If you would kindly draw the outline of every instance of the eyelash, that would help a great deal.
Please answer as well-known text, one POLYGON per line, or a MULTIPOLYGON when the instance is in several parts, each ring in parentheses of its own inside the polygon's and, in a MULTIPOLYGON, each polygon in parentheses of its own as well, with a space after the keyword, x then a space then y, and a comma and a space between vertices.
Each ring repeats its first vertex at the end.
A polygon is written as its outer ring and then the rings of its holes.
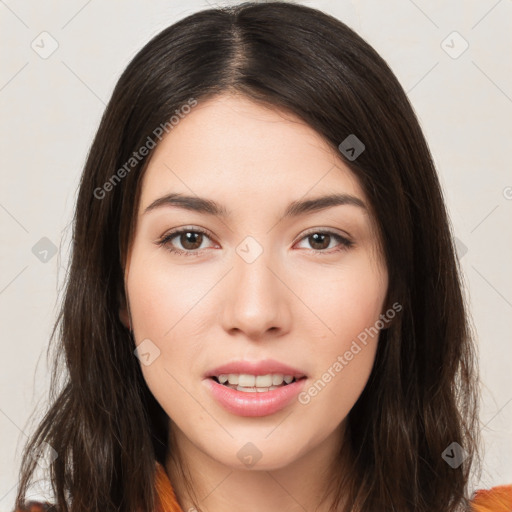
MULTIPOLYGON (((156 245, 165 247, 169 252, 186 256, 200 256, 204 250, 185 251, 177 249, 169 245, 168 245, 171 240, 184 233, 199 233, 208 237, 211 238, 210 234, 205 230, 198 228, 181 228, 165 235, 155 243, 158 244, 156 245)), ((321 234, 333 237, 340 242, 340 247, 335 250, 322 250, 310 249, 311 252, 316 255, 331 254, 350 249, 355 245, 354 242, 330 230, 314 230, 305 234, 300 241, 301 241, 315 234, 321 234)))

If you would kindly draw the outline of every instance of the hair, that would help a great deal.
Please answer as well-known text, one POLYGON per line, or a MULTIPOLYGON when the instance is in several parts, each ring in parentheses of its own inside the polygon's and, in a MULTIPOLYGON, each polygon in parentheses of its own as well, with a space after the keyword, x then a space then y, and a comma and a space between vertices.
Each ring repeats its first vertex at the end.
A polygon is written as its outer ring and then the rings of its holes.
POLYGON ((31 454, 41 451, 47 442, 59 455, 48 466, 56 507, 60 511, 118 511, 153 510, 158 501, 155 491, 155 460, 165 465, 166 455, 178 452, 169 442, 169 419, 148 388, 143 377, 130 330, 119 319, 119 307, 125 303, 124 265, 133 237, 142 180, 152 151, 137 161, 100 199, 98 192, 155 133, 191 98, 199 102, 220 94, 239 94, 260 104, 295 115, 321 135, 356 176, 371 206, 380 235, 389 278, 386 306, 398 302, 403 308, 388 328, 381 331, 374 365, 365 389, 349 413, 338 472, 328 481, 330 510, 451 512, 468 503, 468 484, 478 458, 478 388, 475 349, 452 232, 434 163, 416 116, 406 94, 388 65, 368 43, 338 19, 310 7, 280 2, 262 3, 248 2, 232 7, 199 11, 180 20, 151 39, 131 61, 117 83, 102 118, 82 174, 73 223, 72 249, 64 298, 50 338, 58 336, 51 382, 50 404, 23 452, 16 506, 22 507, 37 462, 31 454), (352 133, 366 146, 356 160, 346 158, 337 148, 352 133), (453 468, 441 457, 444 450, 452 443, 460 443, 467 457, 459 467, 453 468), (56 389, 63 366, 64 378, 56 389))

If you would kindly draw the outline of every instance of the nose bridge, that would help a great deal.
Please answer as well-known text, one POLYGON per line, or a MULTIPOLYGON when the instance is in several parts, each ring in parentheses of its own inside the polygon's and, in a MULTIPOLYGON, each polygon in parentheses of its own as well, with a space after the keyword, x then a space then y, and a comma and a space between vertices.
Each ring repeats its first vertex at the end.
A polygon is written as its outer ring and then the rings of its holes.
POLYGON ((246 236, 236 248, 236 256, 234 260, 234 267, 236 283, 239 298, 257 304, 262 301, 268 304, 273 301, 273 297, 278 290, 273 290, 276 284, 272 273, 268 267, 275 266, 277 262, 272 262, 271 251, 268 245, 264 248, 262 239, 259 240, 252 236, 246 236))
POLYGON ((279 327, 283 328, 288 318, 286 300, 286 290, 274 274, 274 268, 279 268, 281 264, 273 258, 271 249, 263 246, 263 239, 261 242, 252 236, 247 236, 239 244, 235 250, 230 289, 224 305, 224 320, 228 329, 237 328, 249 335, 262 335, 267 329, 279 327))

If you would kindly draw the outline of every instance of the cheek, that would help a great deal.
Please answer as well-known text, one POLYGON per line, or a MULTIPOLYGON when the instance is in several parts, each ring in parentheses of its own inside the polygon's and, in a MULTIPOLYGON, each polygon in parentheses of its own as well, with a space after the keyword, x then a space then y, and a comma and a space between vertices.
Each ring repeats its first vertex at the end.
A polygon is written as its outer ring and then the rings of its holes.
POLYGON ((183 270, 175 265, 171 267, 162 257, 149 257, 139 256, 135 252, 127 283, 132 317, 137 340, 147 337, 154 336, 156 340, 166 341, 172 337, 175 332, 181 328, 181 322, 186 321, 188 316, 201 300, 211 283, 211 277, 203 279, 199 271, 191 273, 190 270, 183 270))
POLYGON ((183 390, 179 383, 184 383, 197 363, 200 347, 192 341, 202 337, 196 335, 201 324, 197 320, 198 305, 205 294, 204 283, 198 278, 191 279, 190 273, 180 272, 179 268, 171 268, 158 258, 148 256, 134 248, 132 260, 126 284, 128 291, 134 336, 137 346, 142 347, 144 343, 150 347, 150 352, 157 355, 149 365, 141 364, 143 375, 149 387, 157 399, 176 400, 182 395, 183 390))
POLYGON ((315 371, 299 397, 299 402, 304 405, 309 417, 314 423, 316 418, 324 418, 322 430, 329 432, 344 420, 358 399, 365 387, 372 369, 377 348, 379 332, 375 325, 381 312, 382 301, 376 302, 374 297, 367 290, 355 285, 352 289, 345 281, 346 287, 343 291, 338 290, 338 300, 334 303, 326 301, 323 311, 323 319, 332 331, 316 340, 314 353, 316 359, 314 367, 315 371))
POLYGON ((354 354, 349 362, 343 352, 335 355, 316 377, 311 379, 297 399, 304 409, 303 418, 309 418, 309 427, 319 435, 326 436, 332 432, 345 420, 366 386, 372 368, 375 355, 376 343, 360 348, 360 352, 354 354), (322 419, 319 425, 318 418, 322 419))
POLYGON ((318 272, 314 276, 302 279, 301 297, 322 323, 321 349, 325 347, 327 352, 338 351, 344 351, 351 341, 367 328, 373 326, 379 318, 382 311, 387 290, 387 273, 383 267, 372 262, 369 257, 358 257, 353 258, 342 266, 334 267, 324 272, 318 272))
POLYGON ((346 417, 364 389, 372 369, 377 348, 379 333, 377 326, 382 310, 387 289, 387 272, 366 259, 359 259, 343 268, 339 268, 331 275, 324 274, 320 280, 316 279, 316 287, 309 286, 306 301, 322 320, 322 335, 316 336, 315 347, 316 362, 315 372, 298 401, 308 409, 309 418, 321 417, 325 418, 325 430, 333 428, 346 417))
POLYGON ((192 343, 197 325, 194 321, 194 306, 198 301, 198 291, 178 272, 167 272, 155 265, 147 264, 138 268, 134 267, 128 287, 135 340, 139 348, 150 339, 150 345, 157 355, 150 365, 141 364, 141 370, 145 381, 150 391, 169 416, 187 414, 191 407, 195 412, 194 404, 186 390, 190 387, 188 381, 198 359, 197 354, 198 347, 192 343))

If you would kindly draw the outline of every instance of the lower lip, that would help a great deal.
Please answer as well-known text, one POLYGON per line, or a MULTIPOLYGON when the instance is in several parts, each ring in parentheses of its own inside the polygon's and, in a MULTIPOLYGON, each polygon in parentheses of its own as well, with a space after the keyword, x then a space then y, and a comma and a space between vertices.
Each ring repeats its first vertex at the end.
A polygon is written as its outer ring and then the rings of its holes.
POLYGON ((276 389, 264 392, 245 392, 236 390, 217 382, 211 378, 206 378, 206 383, 214 397, 225 409, 234 414, 241 416, 255 417, 271 415, 281 410, 288 405, 294 400, 304 387, 306 379, 306 377, 285 386, 280 387, 276 389))

